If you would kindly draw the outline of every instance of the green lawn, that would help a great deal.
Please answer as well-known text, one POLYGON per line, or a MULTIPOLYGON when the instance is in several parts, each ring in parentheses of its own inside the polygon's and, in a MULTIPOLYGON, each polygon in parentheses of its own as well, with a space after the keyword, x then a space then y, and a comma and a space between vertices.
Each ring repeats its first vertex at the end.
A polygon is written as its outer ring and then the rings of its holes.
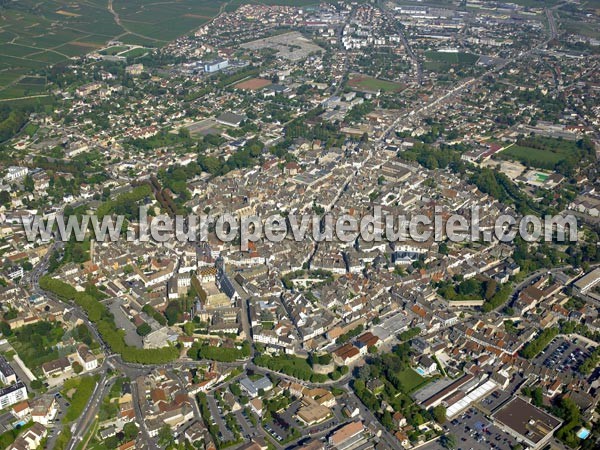
POLYGON ((150 49, 146 48, 135 48, 121 54, 120 56, 131 58, 136 58, 140 57, 144 55, 150 51, 150 49))
POLYGON ((389 92, 402 90, 403 86, 401 83, 394 82, 375 78, 371 77, 359 76, 350 80, 348 83, 349 86, 358 90, 377 91, 389 92))
POLYGON ((479 56, 474 54, 462 52, 451 52, 427 51, 425 54, 426 60, 424 64, 426 69, 434 71, 446 71, 453 67, 466 67, 473 66, 479 58, 479 56))
POLYGON ((63 419, 63 423, 68 423, 78 418, 82 413, 98 382, 99 376, 95 375, 96 376, 87 376, 69 379, 64 383, 63 394, 65 397, 70 399, 70 405, 63 419))
POLYGON ((555 164, 561 160, 561 155, 549 151, 516 145, 514 145, 509 148, 501 152, 501 157, 506 159, 510 158, 518 161, 534 163, 530 165, 535 165, 536 161, 540 165, 546 163, 555 164))
POLYGON ((519 161, 525 165, 542 169, 553 170, 555 165, 562 161, 570 159, 580 159, 581 151, 575 142, 566 140, 557 139, 546 137, 536 137, 518 141, 518 143, 497 154, 499 158, 519 161))
POLYGON ((0 435, 0 448, 5 448, 12 444, 20 434, 24 431, 28 429, 32 426, 34 422, 30 421, 23 426, 18 428, 12 429, 1 434, 0 435))
POLYGON ((414 391, 428 382, 428 380, 420 375, 416 371, 411 368, 405 368, 397 374, 398 377, 406 393, 410 393, 414 391))
POLYGON ((104 55, 117 55, 118 53, 126 51, 129 47, 125 46, 113 46, 102 50, 100 53, 104 55))

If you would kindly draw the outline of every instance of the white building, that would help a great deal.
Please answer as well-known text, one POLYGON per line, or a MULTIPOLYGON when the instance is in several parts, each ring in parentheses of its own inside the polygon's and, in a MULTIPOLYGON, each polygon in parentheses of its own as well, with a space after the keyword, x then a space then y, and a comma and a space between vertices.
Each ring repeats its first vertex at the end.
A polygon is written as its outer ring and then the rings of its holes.
POLYGON ((23 382, 19 382, 1 389, 0 390, 0 409, 4 409, 17 403, 23 400, 27 399, 27 391, 26 387, 23 382))
POLYGON ((18 278, 22 278, 24 274, 24 271, 22 266, 16 266, 12 268, 7 272, 7 275, 10 280, 14 280, 18 278))
POLYGON ((214 73, 219 71, 229 66, 229 61, 224 59, 217 59, 219 60, 212 61, 205 64, 204 67, 205 72, 210 73, 214 73))
POLYGON ((5 358, 5 357, 0 355, 0 380, 3 385, 8 385, 13 384, 17 382, 17 377, 13 369, 5 358))
POLYGON ((20 179, 25 177, 29 172, 29 170, 27 167, 15 166, 11 166, 7 168, 7 173, 3 179, 7 182, 12 182, 20 179))
POLYGON ((77 361, 81 364, 85 371, 89 371, 93 370, 98 367, 98 359, 94 356, 86 345, 82 344, 77 349, 76 355, 77 361))

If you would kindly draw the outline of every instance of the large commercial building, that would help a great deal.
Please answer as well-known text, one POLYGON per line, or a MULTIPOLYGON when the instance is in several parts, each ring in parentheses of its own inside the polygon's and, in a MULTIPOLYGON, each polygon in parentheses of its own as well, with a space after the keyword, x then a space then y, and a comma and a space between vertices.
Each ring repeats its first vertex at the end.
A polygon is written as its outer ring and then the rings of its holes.
POLYGON ((345 450, 357 446, 365 440, 363 435, 364 429, 362 422, 352 422, 346 425, 345 425, 334 432, 329 436, 328 441, 331 447, 338 450, 345 450))
POLYGON ((229 61, 224 59, 218 59, 213 61, 205 63, 204 68, 205 72, 210 73, 214 73, 226 68, 229 66, 229 61))
POLYGON ((600 268, 597 268, 582 277, 574 283, 575 290, 580 294, 584 294, 596 286, 600 281, 600 268))
POLYGON ((562 420, 555 417, 534 406, 525 400, 519 397, 515 397, 505 405, 492 416, 496 424, 507 432, 523 442, 532 449, 535 450, 542 448, 549 440, 553 434, 562 424, 562 420))

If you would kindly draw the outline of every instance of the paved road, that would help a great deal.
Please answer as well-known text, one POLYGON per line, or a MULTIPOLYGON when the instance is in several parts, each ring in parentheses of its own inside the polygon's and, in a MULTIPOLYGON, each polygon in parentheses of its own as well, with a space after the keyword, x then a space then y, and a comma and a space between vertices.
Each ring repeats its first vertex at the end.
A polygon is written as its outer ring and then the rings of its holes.
POLYGON ((114 378, 108 379, 107 372, 103 373, 92 394, 80 418, 75 422, 71 440, 67 446, 67 450, 73 450, 83 438, 89 427, 97 416, 98 409, 103 399, 114 383, 114 378))
POLYGON ((395 17, 392 11, 389 10, 384 3, 381 8, 388 18, 395 26, 398 33, 401 39, 406 52, 414 64, 417 82, 420 86, 423 81, 423 73, 422 64, 410 45, 407 38, 402 25, 395 17))
MULTIPOLYGON (((202 418, 199 406, 194 396, 189 396, 192 407, 194 414, 195 419, 202 422, 202 418)), ((170 369, 169 373, 173 378, 177 379, 180 385, 183 389, 187 388, 186 384, 180 374, 170 369)))
POLYGON ((149 450, 160 450, 155 438, 151 437, 150 435, 144 419, 144 415, 142 412, 141 406, 143 399, 138 391, 138 388, 136 380, 132 378, 131 386, 132 396, 132 401, 134 408, 137 420, 140 425, 140 427, 144 441, 148 446, 149 450))

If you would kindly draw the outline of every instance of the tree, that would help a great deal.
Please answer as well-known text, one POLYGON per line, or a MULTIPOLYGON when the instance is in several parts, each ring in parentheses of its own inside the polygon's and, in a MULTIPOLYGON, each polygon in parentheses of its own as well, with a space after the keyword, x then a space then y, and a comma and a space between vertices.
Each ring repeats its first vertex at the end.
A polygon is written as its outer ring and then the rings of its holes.
POLYGON ((361 379, 368 380, 371 374, 370 367, 368 364, 364 364, 363 366, 358 369, 358 375, 361 379))
POLYGON ((443 405, 439 405, 434 408, 433 409, 432 413, 434 418, 437 422, 441 424, 445 423, 447 419, 446 414, 446 409, 443 405))
POLYGON ((6 322, 2 321, 1 323, 0 321, 0 331, 4 337, 8 337, 12 335, 12 331, 10 325, 6 322))
POLYGON ((457 444, 456 437, 452 434, 446 434, 440 438, 440 442, 443 447, 449 450, 451 450, 455 449, 457 444))
POLYGON ((11 320, 15 319, 18 315, 18 311, 15 309, 11 307, 10 307, 8 311, 4 313, 3 318, 6 320, 11 320))
POLYGON ((2 190, 4 191, 0 191, 0 204, 3 205, 7 206, 10 204, 11 200, 10 193, 7 191, 6 191, 2 190))
POLYGON ((174 441, 173 435, 169 426, 168 425, 164 425, 159 429, 158 436, 158 441, 159 445, 163 448, 167 448, 172 445, 173 445, 174 441))
POLYGON ((183 139, 190 139, 190 132, 188 128, 182 127, 178 130, 178 136, 183 139))
POLYGON ((107 438, 103 441, 104 446, 107 448, 118 448, 119 444, 119 440, 117 436, 115 435, 116 436, 111 436, 107 438))
POLYGON ((29 192, 33 192, 34 190, 34 181, 31 175, 27 174, 24 180, 24 187, 25 191, 29 192))
POLYGON ((165 311, 165 315, 167 319, 168 325, 171 326, 179 322, 180 321, 181 313, 180 305, 178 301, 170 301, 165 311))
POLYGON ((187 322, 183 325, 183 329, 184 333, 188 336, 192 336, 193 335, 195 330, 195 326, 193 322, 187 322))
POLYGON ((484 295, 486 300, 490 300, 494 295, 496 292, 497 288, 497 284, 495 280, 490 280, 485 283, 485 293, 484 295))
POLYGON ((439 253, 443 255, 448 255, 449 251, 448 246, 445 242, 443 242, 439 245, 438 249, 439 253))
POLYGON ((141 336, 146 336, 152 331, 150 325, 144 322, 139 326, 136 329, 137 334, 141 336))
POLYGON ((129 422, 125 424, 123 428, 123 432, 125 437, 125 441, 128 442, 134 439, 137 435, 139 430, 138 429, 137 425, 133 422, 129 422))
POLYGON ((79 374, 83 371, 83 367, 82 366, 79 362, 76 361, 72 363, 72 368, 75 374, 79 374))

